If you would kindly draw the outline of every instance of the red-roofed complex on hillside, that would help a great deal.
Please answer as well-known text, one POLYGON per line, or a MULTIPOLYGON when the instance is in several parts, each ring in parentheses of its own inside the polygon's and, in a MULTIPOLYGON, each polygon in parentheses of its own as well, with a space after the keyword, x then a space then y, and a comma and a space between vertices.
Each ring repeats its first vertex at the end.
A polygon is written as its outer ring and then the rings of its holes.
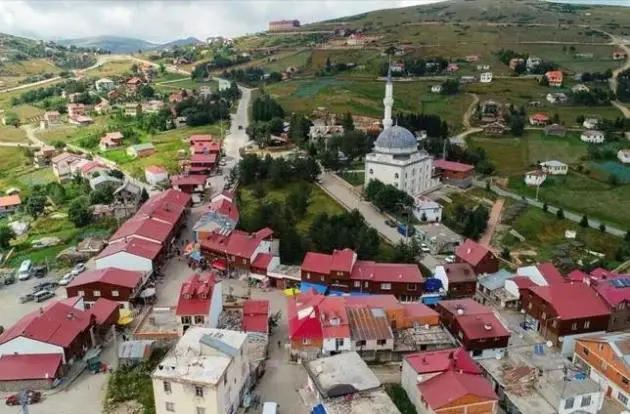
POLYGON ((407 395, 419 413, 462 413, 495 413, 498 406, 498 398, 492 389, 491 385, 481 374, 481 370, 477 364, 462 347, 436 351, 422 352, 408 355, 403 359, 401 378, 401 384, 407 395))
POLYGON ((138 271, 131 271, 113 267, 97 270, 92 270, 82 273, 69 284, 66 287, 67 298, 78 297, 83 298, 85 305, 88 309, 100 298, 108 299, 116 302, 124 308, 129 309, 132 302, 140 292, 147 279, 147 273, 138 271))
POLYGON ((182 162, 182 166, 185 172, 189 174, 211 175, 216 168, 218 164, 218 157, 219 157, 217 153, 198 153, 192 155, 190 159, 182 162))
POLYGON ((453 335, 459 339, 465 349, 470 353, 473 358, 480 359, 499 357, 504 354, 509 342, 510 333, 497 317, 492 309, 480 304, 472 299, 461 299, 457 300, 448 300, 440 301, 436 309, 440 315, 442 323, 453 335))
POLYGON ((608 327, 608 331, 617 331, 630 329, 630 275, 619 275, 591 282, 592 287, 598 295, 604 302, 612 314, 610 320, 608 327))
POLYGON ((499 269, 499 265, 498 258, 486 247, 470 239, 466 239, 464 243, 457 248, 455 254, 458 263, 467 263, 472 266, 473 269, 477 275, 485 273, 496 273, 499 269))
POLYGON ((471 187, 474 174, 474 166, 467 164, 441 159, 433 161, 435 172, 441 176, 441 181, 448 184, 463 188, 471 187))
POLYGON ((311 252, 307 253, 301 266, 301 277, 303 282, 325 285, 336 291, 368 293, 373 294, 393 294, 401 300, 416 300, 422 295, 424 279, 417 265, 409 264, 378 263, 371 261, 358 260, 355 252, 348 248, 341 250, 337 250, 330 254, 311 252))
POLYGON ((182 284, 175 313, 178 319, 179 328, 178 333, 181 337, 190 327, 197 326, 201 326, 217 328, 219 316, 223 308, 222 291, 222 284, 216 282, 216 277, 213 272, 203 276, 198 274, 194 274, 182 284))
POLYGON ((537 286, 525 288, 520 291, 522 307, 525 312, 525 322, 538 332, 546 339, 558 346, 564 337, 591 332, 606 331, 610 318, 610 311, 602 299, 588 285, 581 283, 559 283, 546 286, 537 286))
POLYGON ((258 333, 269 334, 269 324, 270 308, 269 301, 265 300, 257 300, 249 299, 243 305, 243 311, 242 328, 244 332, 254 332, 258 333))
POLYGON ((191 136, 191 154, 219 154, 221 149, 221 143, 211 139, 208 141, 201 141, 197 140, 193 141, 191 136))

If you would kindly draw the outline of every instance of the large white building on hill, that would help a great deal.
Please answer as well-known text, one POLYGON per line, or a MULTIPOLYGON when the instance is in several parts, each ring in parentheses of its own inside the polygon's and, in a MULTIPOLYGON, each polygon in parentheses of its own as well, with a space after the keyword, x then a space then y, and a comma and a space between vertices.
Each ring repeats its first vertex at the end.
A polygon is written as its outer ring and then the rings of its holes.
POLYGON ((419 151, 416 137, 407 129, 393 124, 392 118, 393 96, 393 87, 390 70, 387 81, 384 101, 384 109, 383 130, 375 141, 373 152, 366 155, 365 168, 365 185, 367 186, 371 180, 378 180, 386 184, 390 184, 412 196, 429 191, 439 185, 439 178, 434 178, 433 169, 433 158, 424 151, 419 151))

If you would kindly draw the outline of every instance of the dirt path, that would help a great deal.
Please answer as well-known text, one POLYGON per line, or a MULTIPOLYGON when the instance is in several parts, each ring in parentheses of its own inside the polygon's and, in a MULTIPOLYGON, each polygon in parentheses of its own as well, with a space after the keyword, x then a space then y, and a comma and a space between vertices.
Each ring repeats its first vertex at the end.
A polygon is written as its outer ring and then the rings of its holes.
POLYGON ((505 198, 498 198, 495 202, 491 211, 486 230, 480 240, 479 243, 486 247, 490 246, 490 242, 498 224, 500 219, 501 213, 505 203, 505 198))
POLYGON ((476 108, 476 106, 479 102, 479 98, 477 94, 473 93, 469 93, 467 94, 473 97, 473 101, 469 106, 465 113, 464 113, 462 121, 463 126, 467 129, 471 128, 470 120, 476 108))
MULTIPOLYGON (((613 71, 613 75, 609 82, 610 89, 615 93, 616 93, 618 85, 618 76, 624 71, 630 69, 630 48, 624 43, 624 39, 618 37, 606 32, 599 30, 603 33, 607 35, 611 38, 613 44, 625 51, 627 57, 625 63, 619 68, 613 71)), ((616 101, 611 101, 611 104, 621 111, 625 118, 630 118, 630 109, 623 103, 618 100, 614 100, 616 101)))

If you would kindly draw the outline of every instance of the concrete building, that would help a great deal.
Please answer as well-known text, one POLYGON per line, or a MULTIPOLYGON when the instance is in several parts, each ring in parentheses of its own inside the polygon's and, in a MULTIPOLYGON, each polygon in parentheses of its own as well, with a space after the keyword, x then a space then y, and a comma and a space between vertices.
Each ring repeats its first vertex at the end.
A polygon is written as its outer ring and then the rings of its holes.
POLYGON ((605 136, 604 132, 596 130, 587 130, 582 133, 580 137, 583 142, 589 143, 600 144, 604 142, 605 140, 605 136))
POLYGON ((386 94, 383 101, 385 109, 383 123, 384 130, 380 134, 375 142, 373 151, 365 156, 365 185, 367 186, 371 180, 378 180, 404 191, 413 196, 420 193, 424 193, 439 186, 439 179, 434 176, 433 159, 429 154, 423 151, 419 151, 416 137, 408 130, 397 125, 393 125, 392 115, 393 101, 393 86, 390 70, 386 86, 386 94))
POLYGON ((547 178, 547 174, 542 170, 531 170, 533 171, 526 172, 524 176, 524 181, 527 186, 539 186, 543 184, 547 178))
POLYGON ((441 222, 442 218, 442 207, 439 203, 424 196, 420 195, 416 195, 414 198, 414 204, 412 208, 413 213, 416 218, 422 222, 426 223, 441 222))
POLYGON ((197 326, 204 327, 216 328, 218 324, 218 320, 223 307, 222 284, 216 282, 216 277, 213 273, 202 276, 198 274, 194 274, 182 284, 176 309, 176 315, 180 324, 179 335, 183 335, 189 328, 197 326))
POLYGON ((550 175, 568 175, 568 165, 562 162, 555 160, 550 160, 548 161, 544 161, 540 163, 543 172, 550 175))
POLYGON ((232 414, 236 413, 244 395, 248 391, 250 370, 249 357, 247 352, 248 334, 240 332, 198 327, 193 327, 186 332, 153 372, 152 377, 156 414, 183 413, 219 413, 232 414))

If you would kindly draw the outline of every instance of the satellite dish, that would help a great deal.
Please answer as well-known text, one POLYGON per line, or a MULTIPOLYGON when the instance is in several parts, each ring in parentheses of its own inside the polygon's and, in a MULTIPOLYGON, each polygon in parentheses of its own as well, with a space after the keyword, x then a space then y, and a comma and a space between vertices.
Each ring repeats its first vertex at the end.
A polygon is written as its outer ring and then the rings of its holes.
POLYGON ((496 354, 495 358, 497 359, 495 360, 500 360, 502 359, 502 355, 500 354, 496 354))
POLYGON ((547 341, 546 343, 547 347, 552 348, 553 346, 553 345, 552 341, 547 341))

